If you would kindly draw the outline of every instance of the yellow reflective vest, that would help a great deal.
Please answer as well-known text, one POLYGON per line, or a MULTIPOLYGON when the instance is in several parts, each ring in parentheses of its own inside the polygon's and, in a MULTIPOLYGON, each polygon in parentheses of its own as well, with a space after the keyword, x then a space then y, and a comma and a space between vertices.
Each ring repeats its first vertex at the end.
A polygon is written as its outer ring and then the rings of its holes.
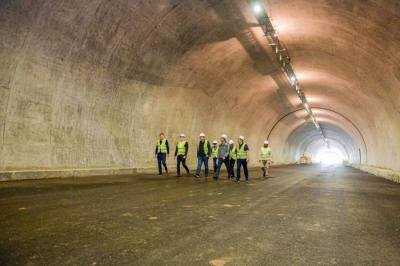
POLYGON ((214 147, 214 146, 210 149, 212 149, 212 158, 218 158, 218 154, 219 148, 218 146, 214 147))
POLYGON ((236 147, 234 147, 230 150, 229 155, 230 159, 232 159, 237 160, 237 156, 236 147))
POLYGON ((157 143, 158 147, 158 153, 164 153, 166 154, 167 152, 166 139, 161 140, 163 141, 159 140, 157 143))
POLYGON ((178 142, 177 145, 177 156, 181 155, 185 155, 186 151, 186 146, 185 148, 186 142, 187 141, 181 141, 183 142, 178 142))
POLYGON ((247 159, 247 151, 244 150, 244 149, 247 144, 245 143, 243 143, 241 147, 242 148, 238 148, 241 146, 239 145, 237 146, 238 154, 238 159, 247 159))
MULTIPOLYGON (((205 140, 204 145, 204 152, 207 156, 208 152, 208 142, 209 141, 205 140)), ((199 141, 198 144, 198 149, 197 150, 199 151, 200 142, 202 141, 199 141)))
POLYGON ((272 149, 270 147, 264 148, 266 147, 262 147, 260 151, 260 160, 270 160, 272 157, 272 149))

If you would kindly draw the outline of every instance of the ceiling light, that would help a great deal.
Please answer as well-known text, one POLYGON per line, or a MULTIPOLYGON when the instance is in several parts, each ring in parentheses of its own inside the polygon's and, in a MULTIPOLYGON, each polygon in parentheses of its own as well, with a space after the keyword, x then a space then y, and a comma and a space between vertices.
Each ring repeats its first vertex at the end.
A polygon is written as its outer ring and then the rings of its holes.
POLYGON ((261 6, 259 5, 255 5, 253 8, 253 9, 255 13, 259 13, 261 10, 261 6))

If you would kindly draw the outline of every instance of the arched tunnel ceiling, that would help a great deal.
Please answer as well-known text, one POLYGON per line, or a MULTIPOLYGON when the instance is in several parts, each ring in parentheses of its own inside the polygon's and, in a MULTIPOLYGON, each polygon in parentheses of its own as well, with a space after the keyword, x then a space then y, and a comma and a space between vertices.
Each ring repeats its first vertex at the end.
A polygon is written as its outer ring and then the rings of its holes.
MULTIPOLYGON (((164 132, 173 144, 183 131, 193 147, 199 133, 204 131, 210 140, 225 132, 233 140, 243 134, 252 151, 252 162, 256 161, 256 153, 278 120, 287 114, 301 108, 301 103, 280 68, 277 57, 268 44, 250 8, 250 1, 176 0, 133 1, 125 0, 112 1, 100 0, 90 1, 74 0, 56 1, 45 0, 41 1, 2 1, 0 5, 0 128, 0 170, 48 168, 72 168, 153 165, 154 144, 159 132, 164 132)), ((347 119, 328 111, 313 109, 327 137, 346 146, 351 160, 357 164, 359 158, 354 153, 361 149, 363 163, 400 171, 398 151, 400 147, 400 6, 397 0, 355 1, 342 1, 272 0, 264 5, 278 28, 280 37, 289 51, 292 63, 311 106, 325 108, 340 113, 347 119)), ((286 118, 277 124, 269 139, 278 163, 295 162, 308 145, 319 138, 319 133, 304 114, 299 113, 286 118)), ((195 163, 195 152, 192 147, 188 163, 195 163)))

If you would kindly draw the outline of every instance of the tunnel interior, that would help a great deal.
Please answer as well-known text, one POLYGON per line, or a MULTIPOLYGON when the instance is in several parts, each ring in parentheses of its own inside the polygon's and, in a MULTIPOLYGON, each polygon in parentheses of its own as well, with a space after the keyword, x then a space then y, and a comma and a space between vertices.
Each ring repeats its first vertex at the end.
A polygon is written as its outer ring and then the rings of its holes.
POLYGON ((400 171, 400 51, 400 2, 395 0, 355 1, 297 0, 243 1, 189 0, 105 1, 72 0, 58 1, 43 0, 39 1, 0 1, 0 171, 118 167, 144 167, 155 164, 154 149, 158 134, 162 131, 173 146, 182 132, 190 144, 188 162, 195 165, 197 136, 203 131, 211 142, 222 134, 235 141, 242 134, 251 151, 251 163, 258 162, 257 152, 267 138, 273 150, 276 164, 296 163, 303 154, 317 162, 330 155, 336 160, 400 171), (288 78, 283 71, 279 57, 269 43, 253 9, 254 5, 260 5, 270 17, 281 40, 290 54, 290 60, 320 128, 316 128, 288 78))

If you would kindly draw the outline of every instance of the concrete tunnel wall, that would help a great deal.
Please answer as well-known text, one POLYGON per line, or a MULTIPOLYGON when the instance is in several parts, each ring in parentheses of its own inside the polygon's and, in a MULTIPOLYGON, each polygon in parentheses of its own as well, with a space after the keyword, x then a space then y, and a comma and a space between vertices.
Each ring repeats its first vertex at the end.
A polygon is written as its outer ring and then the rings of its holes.
MULTIPOLYGON (((239 135, 244 135, 252 151, 251 162, 256 162, 256 153, 277 121, 288 113, 302 108, 300 101, 281 70, 276 54, 272 51, 246 1, 185 0, 129 1, 44 0, 40 1, 0 1, 0 171, 27 169, 54 169, 146 166, 156 164, 153 155, 158 133, 164 132, 172 145, 176 142, 180 133, 185 133, 190 144, 189 164, 195 164, 195 147, 199 132, 205 132, 210 142, 223 133, 235 141, 239 135)), ((350 162, 359 163, 359 148, 363 164, 400 171, 400 125, 400 8, 397 0, 336 2, 332 1, 281 0, 263 3, 278 27, 279 35, 290 52, 292 63, 311 106, 328 109, 313 109, 326 137, 334 139, 331 145, 346 146, 350 162)), ((278 123, 269 139, 276 154, 276 163, 292 163, 297 161, 311 143, 321 141, 315 128, 305 115, 296 114, 278 123)), ((310 155, 321 146, 311 145, 310 155)))

